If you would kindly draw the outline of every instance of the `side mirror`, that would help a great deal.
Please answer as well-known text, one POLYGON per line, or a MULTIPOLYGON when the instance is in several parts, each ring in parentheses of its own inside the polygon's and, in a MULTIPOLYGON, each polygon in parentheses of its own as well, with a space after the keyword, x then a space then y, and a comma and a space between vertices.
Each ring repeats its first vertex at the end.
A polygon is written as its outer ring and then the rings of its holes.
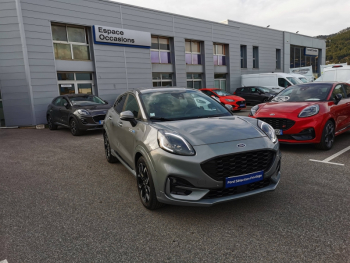
POLYGON ((334 97, 335 101, 335 104, 338 104, 341 99, 343 98, 342 94, 338 94, 334 97))
POLYGON ((125 121, 129 121, 133 127, 136 126, 137 122, 135 119, 134 115, 131 111, 127 110, 129 111, 124 111, 120 113, 120 119, 125 121))
POLYGON ((67 109, 69 108, 69 104, 66 102, 62 105, 67 109))

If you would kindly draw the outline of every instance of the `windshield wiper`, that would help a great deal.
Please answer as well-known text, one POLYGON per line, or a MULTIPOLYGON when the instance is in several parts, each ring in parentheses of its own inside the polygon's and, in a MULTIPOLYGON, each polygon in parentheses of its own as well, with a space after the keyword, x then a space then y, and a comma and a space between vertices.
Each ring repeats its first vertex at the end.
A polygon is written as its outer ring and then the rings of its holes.
POLYGON ((165 121, 172 121, 175 119, 170 119, 162 117, 150 117, 150 120, 154 120, 165 121))

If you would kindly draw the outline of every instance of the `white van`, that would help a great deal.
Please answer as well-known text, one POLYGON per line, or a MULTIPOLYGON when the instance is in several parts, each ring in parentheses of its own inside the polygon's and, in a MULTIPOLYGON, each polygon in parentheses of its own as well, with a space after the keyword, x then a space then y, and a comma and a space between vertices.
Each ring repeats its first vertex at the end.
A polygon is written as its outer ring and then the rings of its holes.
POLYGON ((331 68, 324 68, 324 71, 322 75, 317 79, 314 81, 337 81, 350 83, 350 66, 346 65, 336 65, 338 66, 334 66, 331 68))
POLYGON ((307 83, 311 82, 306 78, 307 77, 301 74, 290 73, 290 75, 291 75, 298 79, 299 83, 307 83))
MULTIPOLYGON (((305 83, 304 81, 305 78, 307 81, 308 82, 313 82, 314 80, 314 76, 312 66, 305 66, 307 67, 291 68, 290 69, 290 74, 296 74, 301 75, 304 79, 301 79, 302 82, 305 83)), ((302 78, 299 75, 298 79, 302 78)))
POLYGON ((276 92, 279 92, 283 90, 287 87, 298 84, 300 84, 298 80, 293 76, 291 74, 283 73, 262 73, 258 74, 245 74, 241 76, 241 83, 242 87, 249 86, 260 86, 269 88, 276 92))

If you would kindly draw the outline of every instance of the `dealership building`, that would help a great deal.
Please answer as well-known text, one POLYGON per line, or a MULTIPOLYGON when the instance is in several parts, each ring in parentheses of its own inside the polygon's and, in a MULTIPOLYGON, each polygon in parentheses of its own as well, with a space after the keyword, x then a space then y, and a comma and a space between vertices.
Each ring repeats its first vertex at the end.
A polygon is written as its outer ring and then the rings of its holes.
POLYGON ((196 88, 207 87, 216 87, 232 92, 241 85, 241 74, 247 74, 273 72, 289 72, 291 67, 312 66, 314 71, 319 72, 320 64, 325 64, 325 41, 311 37, 238 22, 230 20, 215 22, 103 0, 0 0, 0 112, 1 126, 28 126, 46 123, 46 108, 53 98, 61 94, 74 93, 94 94, 112 103, 118 95, 133 88, 158 86, 172 86, 196 88))

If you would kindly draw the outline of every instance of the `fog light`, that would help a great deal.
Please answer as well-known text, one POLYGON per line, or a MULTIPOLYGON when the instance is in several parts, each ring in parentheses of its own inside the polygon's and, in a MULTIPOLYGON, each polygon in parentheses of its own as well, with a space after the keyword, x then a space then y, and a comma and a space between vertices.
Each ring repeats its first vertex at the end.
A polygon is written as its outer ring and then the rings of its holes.
POLYGON ((170 181, 170 192, 171 194, 180 195, 188 195, 192 193, 192 191, 187 188, 192 188, 194 187, 192 184, 185 180, 181 178, 169 177, 170 181))

